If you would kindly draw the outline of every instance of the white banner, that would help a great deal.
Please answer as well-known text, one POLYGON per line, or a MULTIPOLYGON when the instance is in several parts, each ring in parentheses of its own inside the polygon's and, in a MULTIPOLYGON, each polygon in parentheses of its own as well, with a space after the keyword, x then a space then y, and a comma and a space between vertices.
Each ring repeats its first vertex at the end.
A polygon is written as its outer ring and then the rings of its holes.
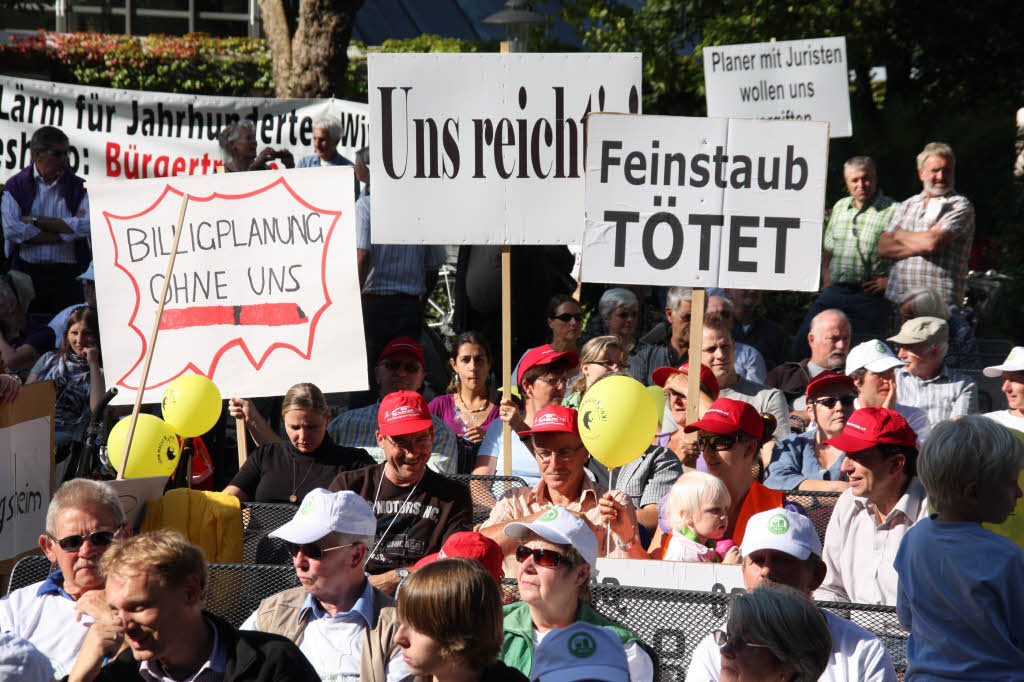
POLYGON ((195 372, 212 378, 224 396, 282 395, 294 382, 313 381, 325 392, 366 389, 367 379, 355 250, 353 195, 337 189, 353 186, 352 167, 219 174, 206 177, 140 180, 132 183, 98 183, 90 185, 92 236, 104 366, 107 383, 121 389, 114 403, 131 403, 138 387, 184 192, 190 196, 146 388, 145 402, 158 402, 167 383, 184 372, 195 372))
POLYGON ((649 561, 629 559, 599 558, 595 570, 596 582, 618 585, 684 590, 705 591, 726 594, 745 592, 741 566, 710 563, 701 563, 666 561, 649 561))
POLYGON ((312 153, 313 123, 324 115, 339 120, 343 133, 337 152, 353 161, 355 151, 367 144, 369 108, 364 104, 338 100, 252 98, 187 95, 93 87, 0 76, 0 181, 4 181, 29 164, 29 142, 34 131, 45 125, 54 125, 68 135, 70 141, 69 166, 87 180, 163 177, 212 173, 224 161, 216 137, 225 125, 245 119, 254 123, 258 151, 268 146, 289 149, 297 162, 312 153))
POLYGON ((583 206, 583 153, 586 146, 585 116, 592 111, 640 112, 641 54, 369 54, 369 101, 375 126, 371 147, 373 196, 371 229, 374 243, 479 244, 579 244, 581 235, 580 217, 583 206))
POLYGON ((582 278, 589 282, 814 291, 818 289, 828 142, 826 123, 648 116, 593 115, 590 119, 586 177, 586 219, 582 259, 582 278))
POLYGON ((709 117, 759 118, 764 119, 829 121, 831 137, 848 137, 853 135, 849 99, 849 72, 845 37, 707 47, 703 49, 707 109, 709 117))

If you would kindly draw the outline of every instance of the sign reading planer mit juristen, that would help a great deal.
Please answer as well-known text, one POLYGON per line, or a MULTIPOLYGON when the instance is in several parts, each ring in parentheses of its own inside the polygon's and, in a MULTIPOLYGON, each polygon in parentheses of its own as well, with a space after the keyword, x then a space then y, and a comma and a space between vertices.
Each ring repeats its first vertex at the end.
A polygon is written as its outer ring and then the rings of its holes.
POLYGON ((823 122, 771 121, 597 114, 590 116, 586 176, 586 214, 582 262, 582 279, 592 282, 813 291, 818 289, 829 125, 823 122))

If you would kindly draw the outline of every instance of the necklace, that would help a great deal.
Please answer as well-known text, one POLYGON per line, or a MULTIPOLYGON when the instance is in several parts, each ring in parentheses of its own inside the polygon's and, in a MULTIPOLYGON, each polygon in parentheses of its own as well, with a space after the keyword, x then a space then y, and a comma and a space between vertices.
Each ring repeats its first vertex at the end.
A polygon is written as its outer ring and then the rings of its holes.
POLYGON ((296 459, 293 455, 292 461, 293 477, 293 486, 292 492, 289 496, 289 502, 293 504, 298 503, 297 488, 303 484, 315 463, 315 458, 310 464, 302 480, 296 485, 295 481, 297 474, 297 464, 296 459))
POLYGON ((473 410, 469 408, 462 397, 461 392, 456 394, 463 408, 463 410, 469 414, 474 423, 478 420, 477 414, 486 410, 491 407, 490 401, 486 400, 484 405, 480 408, 473 410))
MULTIPOLYGON (((397 519, 399 515, 406 506, 410 499, 417 489, 419 481, 417 481, 401 506, 396 512, 391 521, 371 551, 366 554, 368 561, 381 545, 397 519)), ((386 470, 381 470, 381 478, 378 484, 373 505, 374 514, 376 515, 376 507, 384 478, 386 475, 386 470)))

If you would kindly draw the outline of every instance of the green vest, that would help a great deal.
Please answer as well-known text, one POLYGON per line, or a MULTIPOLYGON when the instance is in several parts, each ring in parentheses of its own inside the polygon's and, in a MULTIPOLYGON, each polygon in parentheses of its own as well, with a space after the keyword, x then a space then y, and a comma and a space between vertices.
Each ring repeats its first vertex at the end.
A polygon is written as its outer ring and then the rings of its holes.
MULTIPOLYGON (((528 677, 532 666, 533 650, 533 624, 528 604, 523 602, 504 605, 504 616, 503 627, 504 639, 499 659, 506 665, 518 670, 528 677)), ((624 646, 638 639, 632 632, 620 625, 600 615, 584 602, 580 602, 576 620, 612 630, 620 639, 624 646)))

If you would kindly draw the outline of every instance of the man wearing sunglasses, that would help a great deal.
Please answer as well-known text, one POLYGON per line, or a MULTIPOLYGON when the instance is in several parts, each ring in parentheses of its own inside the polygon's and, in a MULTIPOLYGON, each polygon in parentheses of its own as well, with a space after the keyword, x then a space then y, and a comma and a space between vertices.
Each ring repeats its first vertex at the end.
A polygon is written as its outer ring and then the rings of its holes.
POLYGON ((39 543, 46 556, 59 567, 43 581, 15 590, 0 601, 0 631, 13 633, 28 640, 51 660, 57 679, 70 672, 83 641, 93 623, 111 621, 104 594, 104 582, 99 569, 99 559, 122 531, 125 516, 117 494, 105 483, 84 479, 74 479, 62 485, 54 495, 47 510, 46 533, 40 536, 39 543))
POLYGON ((69 139, 60 129, 45 125, 35 132, 30 140, 31 164, 5 182, 0 208, 7 247, 7 255, 14 266, 25 272, 32 278, 37 293, 31 312, 53 314, 76 302, 78 291, 75 279, 91 258, 89 204, 83 180, 68 167, 69 139))
POLYGON ((805 432, 784 437, 776 444, 765 482, 765 486, 778 490, 795 490, 843 492, 850 486, 841 470, 844 455, 842 451, 824 442, 841 433, 854 409, 856 393, 853 381, 849 376, 827 370, 811 380, 806 390, 807 414, 814 427, 805 432))
POLYGON ((381 400, 377 417, 376 443, 384 453, 385 463, 339 474, 329 486, 332 491, 352 490, 371 504, 376 520, 376 542, 368 554, 365 569, 373 586, 392 595, 412 567, 423 556, 439 551, 445 540, 455 532, 472 530, 472 507, 468 488, 427 468, 434 441, 434 423, 423 398, 413 391, 395 391, 381 400))
MULTIPOLYGON (((378 417, 381 401, 387 396, 397 391, 420 391, 426 375, 423 348, 409 337, 398 337, 390 341, 380 353, 374 372, 376 381, 380 388, 378 401, 374 404, 344 412, 332 420, 328 426, 328 433, 334 441, 340 445, 365 449, 378 462, 385 461, 385 452, 377 441, 378 417)), ((439 418, 432 418, 434 441, 428 464, 434 471, 448 475, 457 473, 458 457, 457 437, 452 429, 439 418)))
MULTIPOLYGON (((741 550, 743 557, 742 570, 744 585, 748 592, 767 584, 786 584, 809 598, 826 576, 826 567, 822 560, 822 547, 816 531, 807 516, 785 509, 774 509, 757 513, 749 519, 741 550)), ((832 649, 827 666, 819 679, 824 682, 896 682, 897 678, 893 664, 885 647, 879 639, 858 625, 827 610, 821 609, 832 636, 832 649)), ((718 682, 721 672, 721 649, 712 633, 703 639, 694 651, 686 677, 687 682, 718 682)))
POLYGON ((286 636, 296 644, 323 679, 401 680, 410 674, 399 649, 392 639, 397 627, 393 599, 372 586, 363 571, 363 565, 375 543, 377 522, 370 504, 357 494, 347 491, 333 493, 317 488, 306 495, 293 519, 269 535, 286 542, 300 585, 263 600, 256 611, 241 626, 241 630, 258 630, 286 636))
POLYGON ((910 528, 929 513, 927 493, 916 475, 917 446, 915 433, 899 413, 883 408, 863 408, 854 412, 842 433, 827 442, 846 452, 842 468, 850 483, 850 489, 840 496, 831 515, 826 533, 823 558, 828 569, 827 577, 815 596, 820 599, 895 606, 897 597, 898 579, 893 563, 903 537, 910 528))

